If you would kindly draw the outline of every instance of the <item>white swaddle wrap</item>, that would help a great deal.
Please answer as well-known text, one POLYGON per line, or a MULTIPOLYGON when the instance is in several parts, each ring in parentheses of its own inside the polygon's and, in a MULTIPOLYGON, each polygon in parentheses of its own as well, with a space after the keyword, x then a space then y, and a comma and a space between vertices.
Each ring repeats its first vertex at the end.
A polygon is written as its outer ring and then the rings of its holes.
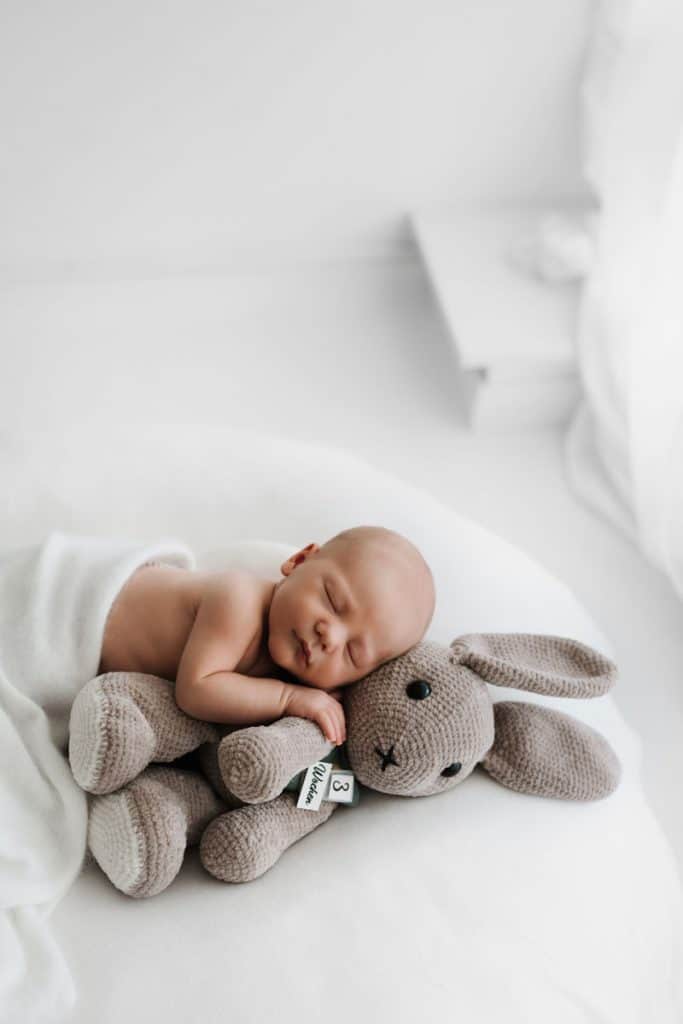
POLYGON ((154 560, 188 568, 196 566, 193 553, 175 540, 148 545, 54 532, 41 544, 0 555, 0 957, 0 1022, 29 1024, 61 1020, 74 1001, 73 985, 62 955, 51 936, 46 919, 78 875, 85 853, 87 807, 85 794, 75 784, 65 756, 70 705, 80 688, 97 673, 105 622, 113 600, 131 573, 145 561, 154 560))

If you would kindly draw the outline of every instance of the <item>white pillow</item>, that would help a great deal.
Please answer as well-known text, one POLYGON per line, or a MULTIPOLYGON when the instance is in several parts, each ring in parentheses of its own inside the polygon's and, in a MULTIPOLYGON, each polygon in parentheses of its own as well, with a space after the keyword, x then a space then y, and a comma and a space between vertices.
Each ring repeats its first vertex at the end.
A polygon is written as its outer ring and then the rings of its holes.
MULTIPOLYGON (((185 1018, 190 1005, 210 1017, 217 1005, 216 980, 231 962, 230 1001, 244 1020, 312 1018, 320 1008, 320 991, 335 992, 324 1012, 337 1023, 378 1008, 386 1019, 444 1019, 455 1010, 469 1021, 584 1021, 587 1007, 608 1024, 670 1019, 671 936, 680 923, 680 892, 670 854, 639 787, 639 745, 609 696, 591 702, 520 696, 554 704, 591 723, 607 736, 625 766, 622 784, 610 799, 587 805, 515 795, 478 772, 456 791, 417 801, 365 792, 358 808, 339 810, 328 823, 285 854, 274 869, 252 884, 220 890, 188 856, 189 866, 162 898, 136 915, 136 928, 144 948, 163 948, 164 971, 149 972, 130 940, 129 908, 102 898, 101 879, 85 873, 55 914, 61 933, 78 952, 79 983, 91 986, 87 1007, 106 1005, 107 1021, 164 1008, 169 1021, 185 1018), (100 953, 105 940, 127 985, 112 985, 100 953), (342 971, 319 932, 332 920, 337 949, 352 969, 342 971), (265 942, 270 985, 261 985, 265 942), (187 973, 188 935, 192 935, 193 969, 187 973)), ((567 634, 610 653, 608 643, 568 589, 524 553, 420 491, 345 452, 236 430, 156 427, 95 434, 85 430, 54 438, 16 437, 0 451, 0 469, 9 505, 0 523, 3 546, 35 542, 54 528, 147 541, 179 539, 195 550, 200 566, 236 560, 277 578, 284 554, 350 526, 376 523, 398 530, 416 543, 434 570, 438 603, 428 638, 447 644, 456 634, 473 631, 522 631, 567 634)))
MULTIPOLYGON (((199 565, 218 567, 233 559, 278 579, 282 559, 313 540, 322 543, 337 532, 354 525, 377 524, 399 531, 417 545, 432 568, 437 592, 436 610, 426 638, 445 644, 461 633, 502 631, 552 633, 571 636, 610 654, 610 645, 568 589, 520 549, 438 502, 433 496, 374 467, 346 451, 236 429, 156 425, 90 430, 71 429, 59 435, 28 434, 6 435, 0 450, 0 469, 11 503, 0 533, 3 546, 37 542, 53 529, 147 541, 172 539, 184 541, 196 552, 199 565)), ((572 701, 572 712, 606 733, 620 755, 634 752, 639 743, 609 697, 596 701, 572 701)), ((525 696, 558 707, 556 698, 525 696)))

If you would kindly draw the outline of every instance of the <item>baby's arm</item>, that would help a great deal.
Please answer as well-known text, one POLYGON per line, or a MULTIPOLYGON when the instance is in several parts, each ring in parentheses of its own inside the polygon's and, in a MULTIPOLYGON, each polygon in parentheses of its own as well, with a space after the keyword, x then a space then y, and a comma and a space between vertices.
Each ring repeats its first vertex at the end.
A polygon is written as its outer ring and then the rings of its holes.
POLYGON ((249 580, 235 572, 229 587, 221 580, 212 581, 202 598, 179 664, 176 678, 175 697, 177 705, 190 716, 206 721, 238 725, 267 724, 284 715, 288 684, 277 679, 248 677, 234 671, 259 626, 260 609, 249 580))
POLYGON ((236 574, 230 587, 216 583, 210 586, 201 601, 178 667, 175 690, 176 703, 187 715, 204 721, 242 726, 270 723, 286 714, 313 719, 331 743, 341 744, 345 737, 344 717, 341 703, 334 697, 319 690, 266 677, 250 677, 234 671, 260 625, 261 608, 249 580, 236 574))

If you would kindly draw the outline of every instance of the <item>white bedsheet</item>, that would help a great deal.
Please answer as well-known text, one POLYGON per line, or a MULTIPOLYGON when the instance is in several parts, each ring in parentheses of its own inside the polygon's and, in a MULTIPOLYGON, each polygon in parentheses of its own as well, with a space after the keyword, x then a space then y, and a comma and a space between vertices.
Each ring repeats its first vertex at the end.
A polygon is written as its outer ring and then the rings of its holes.
POLYGON ((78 538, 54 531, 43 543, 0 554, 0 870, 0 1020, 5 1024, 27 1024, 64 1019, 76 998, 71 974, 48 925, 48 917, 81 869, 85 848, 87 810, 85 794, 76 786, 63 753, 66 745, 68 713, 75 694, 97 671, 105 619, 114 597, 133 568, 152 557, 184 565, 195 564, 184 547, 161 544, 143 546, 94 538, 78 538))
MULTIPOLYGON (((462 1020, 475 1024, 504 1020, 509 1024, 672 1024, 680 1019, 682 900, 673 858, 640 786, 640 744, 611 697, 575 702, 523 695, 573 713, 605 733, 623 761, 624 777, 617 794, 597 804, 570 804, 514 794, 478 772, 455 791, 417 801, 364 793, 358 808, 341 808, 326 825, 290 849, 267 875, 243 886, 222 885, 204 873, 193 852, 168 891, 146 902, 126 899, 89 863, 51 918, 80 995, 72 1023, 161 1020, 173 1024, 200 1018, 203 1023, 324 1020, 341 1024, 365 1015, 392 1022, 462 1020)), ((235 431, 162 428, 118 433, 108 441, 76 435, 27 443, 18 440, 4 451, 3 474, 17 483, 7 537, 25 543, 49 526, 109 536, 182 538, 195 552, 227 551, 227 538, 274 538, 299 546, 359 523, 381 523, 407 534, 420 546, 434 570, 439 600, 428 638, 445 643, 463 632, 513 630, 568 634, 611 653, 608 642, 565 587, 514 547, 445 508, 428 496, 341 452, 235 431)))

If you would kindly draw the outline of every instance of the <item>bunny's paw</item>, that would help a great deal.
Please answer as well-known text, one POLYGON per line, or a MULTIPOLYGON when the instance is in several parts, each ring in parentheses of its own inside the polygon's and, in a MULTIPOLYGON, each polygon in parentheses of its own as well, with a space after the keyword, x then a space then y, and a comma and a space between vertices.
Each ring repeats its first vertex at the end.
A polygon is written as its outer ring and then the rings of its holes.
POLYGON ((230 733, 222 739, 218 748, 218 764, 226 789, 241 801, 248 804, 264 803, 272 800, 280 794, 295 775, 331 751, 334 747, 325 738, 316 723, 297 717, 285 717, 267 726, 255 726, 230 733))

